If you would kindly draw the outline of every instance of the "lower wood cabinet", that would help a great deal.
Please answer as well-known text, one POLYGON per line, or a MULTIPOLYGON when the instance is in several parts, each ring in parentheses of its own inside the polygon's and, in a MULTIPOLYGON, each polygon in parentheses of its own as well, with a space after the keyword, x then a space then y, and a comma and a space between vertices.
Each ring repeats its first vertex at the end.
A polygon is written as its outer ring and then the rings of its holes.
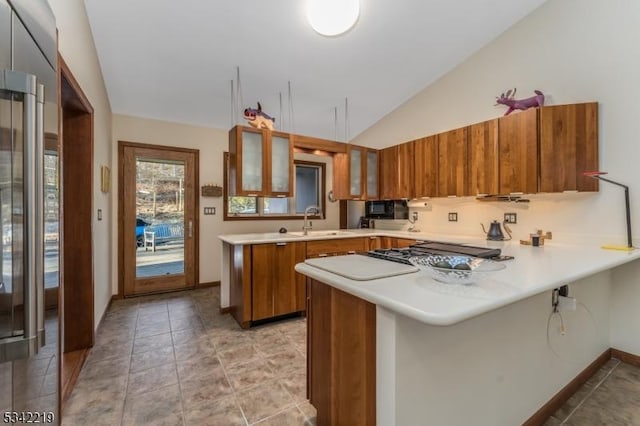
POLYGON ((316 425, 348 425, 352 426, 376 424, 376 310, 375 305, 315 280, 307 279, 308 308, 307 363, 308 397, 317 410, 316 425))
POLYGON ((229 249, 230 275, 229 312, 242 328, 249 328, 253 322, 291 313, 306 311, 306 291, 305 278, 294 270, 295 264, 305 261, 306 242, 289 242, 282 243, 243 245, 230 245, 229 249))
POLYGON ((305 261, 306 242, 282 242, 269 244, 258 244, 252 245, 252 321, 260 320, 305 310, 306 293, 304 277, 294 270, 295 264, 305 261))
POLYGON ((307 242, 306 252, 307 258, 321 257, 338 255, 351 254, 368 250, 368 244, 366 238, 346 238, 342 239, 315 240, 307 242))

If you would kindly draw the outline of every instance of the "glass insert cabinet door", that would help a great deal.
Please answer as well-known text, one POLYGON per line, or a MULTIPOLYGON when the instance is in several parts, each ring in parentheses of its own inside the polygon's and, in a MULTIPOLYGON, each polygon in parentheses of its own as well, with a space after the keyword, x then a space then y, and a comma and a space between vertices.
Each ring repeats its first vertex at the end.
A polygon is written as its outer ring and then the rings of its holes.
POLYGON ((290 181, 291 171, 291 144, 288 136, 280 136, 273 134, 271 140, 271 187, 270 189, 272 194, 283 194, 283 196, 288 195, 291 191, 290 181))
POLYGON ((378 198, 378 153, 375 151, 367 151, 367 162, 366 171, 367 175, 366 190, 367 198, 378 198))
POLYGON ((242 184, 242 191, 260 193, 263 189, 264 170, 263 169, 263 137, 261 133, 242 131, 242 146, 241 150, 242 156, 242 176, 241 180, 242 184))
POLYGON ((350 153, 350 195, 353 197, 362 197, 362 151, 359 149, 351 148, 350 153))

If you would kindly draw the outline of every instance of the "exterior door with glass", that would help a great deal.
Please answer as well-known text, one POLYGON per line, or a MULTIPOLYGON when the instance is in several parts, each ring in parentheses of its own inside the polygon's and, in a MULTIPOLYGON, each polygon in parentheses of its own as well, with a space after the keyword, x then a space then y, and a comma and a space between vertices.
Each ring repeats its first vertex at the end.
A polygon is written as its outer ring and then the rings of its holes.
POLYGON ((124 296, 129 296, 194 287, 197 283, 197 237, 198 233, 197 212, 197 183, 198 150, 152 146, 120 142, 121 175, 120 236, 120 251, 122 271, 122 284, 124 296))

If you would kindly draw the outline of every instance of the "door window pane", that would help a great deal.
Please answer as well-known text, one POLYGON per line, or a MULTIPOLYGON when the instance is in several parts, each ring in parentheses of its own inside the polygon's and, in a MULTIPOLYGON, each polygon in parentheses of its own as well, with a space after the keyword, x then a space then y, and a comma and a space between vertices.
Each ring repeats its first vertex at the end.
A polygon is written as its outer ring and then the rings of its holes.
POLYGON ((183 161, 159 161, 137 158, 136 166, 136 277, 140 278, 184 273, 184 238, 185 234, 184 217, 184 177, 185 165, 183 161))

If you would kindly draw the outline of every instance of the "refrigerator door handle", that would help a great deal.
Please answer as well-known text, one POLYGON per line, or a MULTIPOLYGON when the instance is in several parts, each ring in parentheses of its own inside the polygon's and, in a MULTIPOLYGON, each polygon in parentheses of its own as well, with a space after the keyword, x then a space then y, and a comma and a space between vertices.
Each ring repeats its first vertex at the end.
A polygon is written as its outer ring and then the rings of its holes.
MULTIPOLYGON (((44 340, 44 331, 39 331, 39 321, 44 321, 44 302, 41 308, 38 303, 38 276, 40 272, 36 270, 38 222, 34 209, 37 205, 36 175, 36 156, 38 137, 37 81, 36 76, 22 72, 10 70, 3 70, 0 75, 0 90, 10 92, 14 101, 22 101, 23 111, 23 144, 24 154, 23 162, 24 198, 22 215, 25 219, 24 240, 24 331, 24 335, 0 340, 0 362, 27 358, 37 353, 44 340)), ((43 279, 41 275, 39 281, 41 284, 43 279)), ((45 297, 42 292, 42 303, 45 297)))
POLYGON ((44 315, 45 311, 44 292, 44 101, 45 88, 43 84, 38 84, 36 94, 36 112, 35 121, 36 127, 34 172, 35 180, 33 189, 35 194, 34 213, 35 220, 34 245, 34 261, 36 300, 37 342, 36 351, 45 345, 45 338, 44 315))

